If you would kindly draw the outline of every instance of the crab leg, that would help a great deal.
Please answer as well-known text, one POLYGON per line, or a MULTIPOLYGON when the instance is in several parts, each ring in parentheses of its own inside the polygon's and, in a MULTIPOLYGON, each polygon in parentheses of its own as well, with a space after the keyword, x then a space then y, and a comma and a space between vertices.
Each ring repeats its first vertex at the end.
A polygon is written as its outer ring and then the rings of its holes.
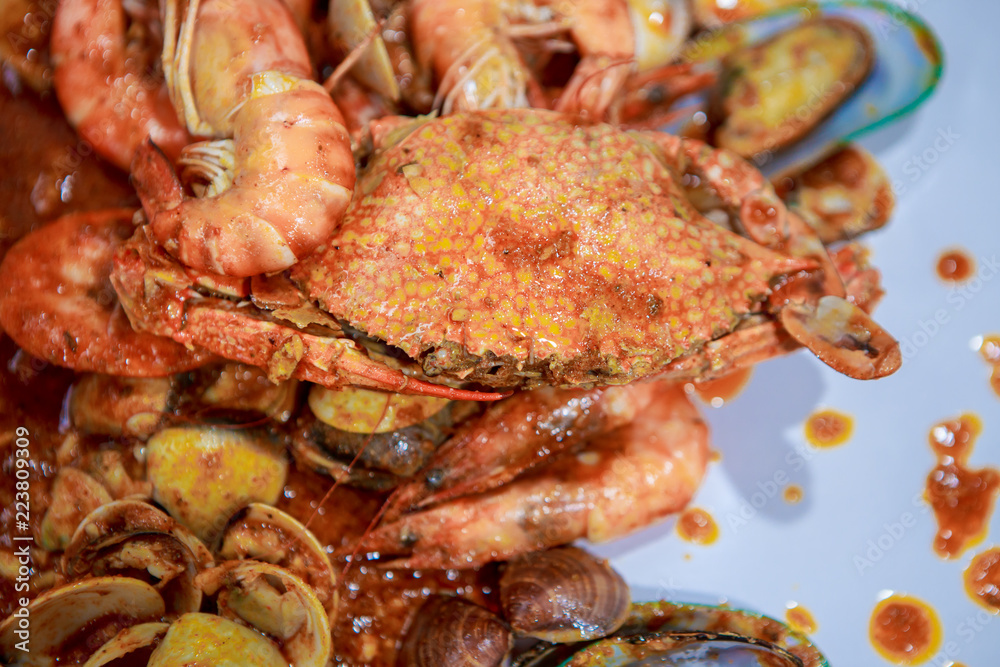
POLYGON ((708 460, 708 429, 679 386, 662 389, 649 406, 633 422, 596 439, 585 452, 564 457, 544 468, 487 493, 454 499, 436 507, 410 514, 380 526, 360 544, 363 550, 385 556, 401 556, 388 564, 397 568, 466 568, 583 538, 596 542, 611 540, 646 526, 682 509, 691 499, 703 476, 708 460))
POLYGON ((111 281, 134 328, 170 338, 185 345, 198 345, 221 356, 262 368, 273 382, 296 378, 335 388, 351 385, 397 392, 435 396, 457 400, 500 400, 510 393, 467 391, 430 383, 406 375, 371 358, 351 339, 336 335, 337 325, 332 319, 303 304, 297 309, 276 310, 274 316, 254 305, 247 281, 216 276, 209 279, 179 265, 146 237, 145 228, 140 228, 132 238, 117 249, 111 281), (205 296, 191 285, 200 281, 200 290, 225 291, 230 298, 205 296), (286 324, 288 317, 302 325, 301 329, 286 324))

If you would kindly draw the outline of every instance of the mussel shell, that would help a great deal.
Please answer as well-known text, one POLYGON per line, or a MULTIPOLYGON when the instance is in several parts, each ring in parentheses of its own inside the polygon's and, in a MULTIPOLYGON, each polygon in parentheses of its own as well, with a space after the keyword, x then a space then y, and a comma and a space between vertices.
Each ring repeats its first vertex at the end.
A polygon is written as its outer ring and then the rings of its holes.
POLYGON ((826 17, 801 23, 758 44, 732 53, 726 59, 716 97, 711 104, 715 145, 731 150, 746 158, 779 150, 800 139, 846 100, 869 74, 874 60, 874 45, 864 28, 843 19, 826 17))
POLYGON ((565 547, 524 555, 508 563, 500 582, 501 605, 505 617, 516 633, 548 641, 562 643, 593 639, 611 634, 625 622, 630 606, 630 593, 627 584, 606 562, 595 558, 583 550, 575 547, 565 547))
POLYGON ((667 632, 633 636, 608 638, 585 648, 563 663, 564 667, 633 667, 667 665, 675 667, 715 667, 723 664, 735 667, 758 667, 763 664, 773 667, 804 667, 802 661, 778 646, 763 640, 726 633, 686 632, 667 632))
POLYGON ((194 584, 197 573, 213 564, 210 552, 193 534, 163 512, 148 504, 137 500, 123 500, 108 503, 91 512, 78 526, 63 555, 63 573, 70 580, 96 576, 123 575, 142 579, 156 588, 163 599, 169 612, 179 614, 199 610, 203 594, 194 584))
POLYGON ((502 664, 511 648, 513 639, 506 624, 498 616, 473 603, 456 597, 436 597, 428 601, 419 611, 407 634, 397 660, 399 667, 497 667, 502 664))
MULTIPOLYGON (((514 667, 565 667, 571 665, 604 665, 604 659, 616 652, 615 646, 636 638, 639 643, 649 640, 643 638, 682 633, 688 640, 693 635, 701 635, 708 639, 749 643, 765 648, 774 647, 779 666, 800 665, 804 667, 829 667, 829 663, 808 638, 775 619, 753 612, 733 608, 659 601, 633 604, 624 625, 610 639, 572 645, 539 645, 524 652, 513 660, 514 667), (580 660, 591 659, 591 662, 571 662, 582 652, 580 660), (789 663, 788 654, 798 661, 789 663)), ((650 664, 659 664, 654 660, 650 664)))
POLYGON ((47 667, 58 664, 80 664, 103 644, 117 634, 122 628, 161 619, 165 611, 164 603, 158 592, 145 582, 126 577, 99 577, 72 583, 46 592, 36 598, 28 605, 30 642, 30 652, 24 652, 14 648, 24 638, 15 634, 22 626, 23 617, 12 615, 0 623, 0 660, 11 666, 47 667))
MULTIPOLYGON (((941 47, 935 35, 922 19, 894 3, 881 0, 823 0, 780 10, 726 26, 714 32, 694 38, 682 57, 686 60, 707 63, 717 62, 735 48, 758 44, 803 22, 824 18, 844 19, 863 27, 874 42, 875 54, 871 73, 846 101, 802 140, 777 153, 765 155, 756 164, 767 174, 781 174, 811 166, 841 146, 889 123, 914 110, 931 95, 940 80, 943 69, 943 59, 941 47)), ((694 115, 707 110, 707 100, 702 96, 696 96, 683 102, 676 121, 662 128, 668 132, 681 133, 694 115)))
POLYGON ((267 562, 279 566, 301 578, 314 591, 326 610, 332 615, 336 611, 337 601, 336 576, 326 551, 313 534, 292 516, 271 506, 255 503, 234 514, 223 534, 216 552, 220 560, 239 560, 250 559, 267 562))
POLYGON ((228 561, 199 575, 198 583, 207 594, 214 595, 220 616, 245 624, 276 640, 289 663, 301 667, 326 667, 332 653, 331 627, 326 611, 313 590, 301 579, 285 569, 265 562, 246 560, 242 561, 228 561))

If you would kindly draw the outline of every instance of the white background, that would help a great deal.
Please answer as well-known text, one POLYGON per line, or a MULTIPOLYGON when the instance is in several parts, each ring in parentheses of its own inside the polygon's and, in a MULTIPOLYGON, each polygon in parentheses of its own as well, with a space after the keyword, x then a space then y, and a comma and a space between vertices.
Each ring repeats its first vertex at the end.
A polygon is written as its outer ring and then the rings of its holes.
POLYGON ((945 0, 908 0, 905 5, 923 16, 939 36, 945 51, 945 74, 936 94, 914 114, 863 140, 898 184, 896 211, 888 227, 865 238, 882 273, 887 293, 875 318, 904 343, 909 341, 902 369, 890 378, 866 383, 840 376, 804 352, 760 365, 743 393, 722 408, 704 407, 722 461, 713 464, 693 504, 708 510, 720 525, 719 540, 703 547, 680 540, 671 521, 621 541, 598 547, 639 591, 637 596, 700 601, 723 598, 782 619, 789 603, 799 603, 811 612, 820 627, 812 637, 834 667, 886 666, 867 639, 870 614, 884 590, 911 594, 929 603, 940 617, 944 638, 941 651, 925 664, 991 667, 1000 664, 1000 617, 989 616, 965 594, 961 575, 973 556, 1000 541, 1000 513, 993 514, 987 539, 952 561, 941 560, 931 549, 937 525, 918 500, 935 459, 928 444, 928 431, 937 422, 971 411, 981 418, 984 428, 970 459, 972 467, 1000 466, 1000 398, 989 389, 989 368, 970 344, 978 336, 1000 332, 1000 274, 988 267, 1000 261, 1000 37, 1000 3, 945 0), (806 416, 824 406, 854 417, 854 435, 846 444, 834 449, 810 450, 802 433, 806 416), (984 275, 956 291, 935 276, 938 254, 953 245, 966 249, 984 275), (767 493, 776 473, 783 473, 805 490, 802 502, 790 506, 778 491, 757 509, 748 504, 756 492, 767 493), (916 524, 901 531, 893 527, 907 512, 916 516, 916 524), (935 331, 930 322, 943 309, 946 323, 935 331), (951 134, 951 146, 938 140, 940 133, 951 134))

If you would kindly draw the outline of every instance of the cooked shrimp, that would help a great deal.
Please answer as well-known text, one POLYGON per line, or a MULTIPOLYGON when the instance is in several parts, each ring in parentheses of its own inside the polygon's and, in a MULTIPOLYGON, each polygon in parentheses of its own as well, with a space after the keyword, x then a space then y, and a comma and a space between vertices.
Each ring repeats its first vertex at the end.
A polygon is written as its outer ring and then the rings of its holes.
MULTIPOLYGON (((351 145, 341 114, 323 87, 309 78, 312 70, 305 43, 288 9, 278 0, 191 0, 179 28, 177 0, 166 3, 163 62, 170 95, 192 134, 211 136, 224 140, 189 145, 179 161, 189 175, 210 182, 203 198, 186 198, 175 188, 172 196, 143 199, 154 239, 171 254, 192 268, 233 276, 247 276, 285 269, 313 250, 336 228, 351 197, 355 176, 351 145)), ((141 191, 170 190, 170 185, 155 182, 163 168, 148 169, 148 162, 134 171, 141 191)))
POLYGON ((51 43, 51 57, 55 67, 54 84, 58 98, 70 122, 81 136, 102 156, 127 172, 137 147, 149 136, 173 160, 190 141, 189 135, 179 122, 162 80, 154 74, 158 69, 145 53, 150 48, 149 30, 143 35, 142 22, 136 21, 126 30, 126 13, 121 0, 61 0, 55 15, 51 43))
POLYGON ((570 455, 488 493, 454 499, 433 508, 406 515, 381 526, 360 543, 363 550, 383 556, 401 556, 390 565, 408 568, 466 568, 583 538, 596 542, 611 540, 644 527, 684 508, 698 487, 708 462, 708 429, 679 386, 660 386, 661 390, 649 406, 630 423, 594 440, 585 452, 570 455))
POLYGON ((439 81, 438 104, 445 113, 469 109, 543 106, 544 97, 514 45, 514 39, 547 39, 542 48, 549 51, 564 49, 551 37, 568 34, 581 59, 554 105, 555 109, 601 119, 626 86, 631 73, 660 67, 672 61, 690 30, 692 20, 685 1, 672 0, 571 0, 556 3, 549 0, 413 0, 411 7, 412 34, 419 62, 425 67, 433 67, 439 81))
POLYGON ((456 497, 486 491, 503 485, 528 469, 545 463, 560 453, 577 449, 593 438, 630 422, 648 405, 659 388, 657 383, 634 383, 626 385, 581 390, 549 387, 529 392, 522 392, 494 404, 481 417, 468 421, 447 441, 442 445, 416 478, 397 488, 384 515, 390 521, 398 510, 403 511, 434 505, 456 497))
POLYGON ((133 232, 132 209, 115 209, 68 215, 28 235, 11 248, 0 267, 0 325, 17 344, 31 354, 61 366, 116 375, 141 377, 162 376, 194 368, 208 361, 212 356, 199 349, 189 349, 169 339, 133 330, 119 304, 109 279, 114 249, 133 232))

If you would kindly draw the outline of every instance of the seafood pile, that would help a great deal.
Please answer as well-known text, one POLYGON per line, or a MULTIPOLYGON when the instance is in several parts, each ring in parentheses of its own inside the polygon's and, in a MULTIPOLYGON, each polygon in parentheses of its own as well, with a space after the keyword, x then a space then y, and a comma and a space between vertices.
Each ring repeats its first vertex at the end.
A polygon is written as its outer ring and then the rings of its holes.
POLYGON ((940 52, 918 19, 883 3, 730 2, 655 0, 500 1, 62 0, 55 6, 10 2, 2 19, 21 37, 3 45, 2 116, 44 146, 29 159, 9 136, 0 153, 12 172, 0 224, 0 394, 5 506, 30 505, 30 586, 22 589, 13 553, 14 515, 0 514, 7 541, 0 565, 0 659, 9 664, 184 664, 195 657, 216 664, 458 664, 622 664, 709 647, 732 657, 791 665, 824 665, 816 648, 775 621, 740 612, 633 604, 621 576, 571 543, 615 540, 681 511, 696 493, 709 461, 710 436, 684 385, 709 381, 803 347, 837 371, 864 381, 892 374, 902 362, 898 343, 871 316, 883 289, 857 236, 885 225, 894 205, 888 179, 874 158, 849 140, 912 109, 931 92, 940 73, 940 52), (21 608, 32 618, 31 654, 18 649, 21 608), (876 31, 889 18, 905 30, 876 31))

